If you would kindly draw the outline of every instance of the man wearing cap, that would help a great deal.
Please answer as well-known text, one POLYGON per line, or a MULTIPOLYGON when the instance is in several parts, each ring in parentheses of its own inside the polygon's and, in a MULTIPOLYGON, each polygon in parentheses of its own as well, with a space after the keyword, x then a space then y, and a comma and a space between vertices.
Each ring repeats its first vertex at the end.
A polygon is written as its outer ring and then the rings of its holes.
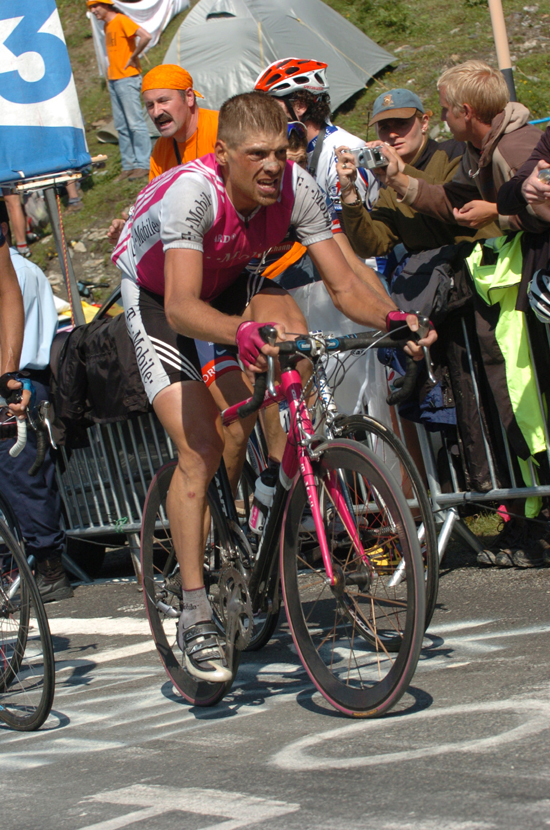
POLYGON ((193 80, 189 72, 177 65, 162 64, 149 71, 143 78, 142 91, 146 109, 150 117, 160 134, 151 156, 149 176, 150 180, 177 165, 192 161, 213 151, 216 140, 218 125, 218 112, 198 107, 196 97, 203 98, 201 94, 193 89, 193 80))
MULTIPOLYGON (((401 241, 409 253, 435 248, 462 240, 474 238, 476 231, 429 218, 398 199, 396 192, 390 188, 383 189, 376 205, 371 213, 363 209, 355 191, 355 166, 353 158, 339 147, 337 170, 341 187, 342 217, 346 232, 356 253, 363 257, 387 255, 401 241)), ((390 147, 402 161, 406 175, 435 184, 451 181, 456 173, 465 149, 464 143, 453 139, 438 143, 428 136, 430 113, 415 93, 407 89, 399 88, 380 94, 374 103, 372 117, 369 126, 376 126, 378 141, 372 142, 368 146, 384 145, 390 147)), ((499 232, 497 228, 490 226, 496 236, 499 232)))
POLYGON ((105 37, 108 62, 108 83, 115 128, 118 133, 122 167, 122 172, 115 181, 120 181, 126 178, 133 180, 148 176, 151 145, 148 129, 142 114, 140 94, 141 88, 141 69, 138 57, 143 51, 151 39, 151 34, 116 9, 113 0, 87 0, 87 6, 96 19, 104 23, 105 37))

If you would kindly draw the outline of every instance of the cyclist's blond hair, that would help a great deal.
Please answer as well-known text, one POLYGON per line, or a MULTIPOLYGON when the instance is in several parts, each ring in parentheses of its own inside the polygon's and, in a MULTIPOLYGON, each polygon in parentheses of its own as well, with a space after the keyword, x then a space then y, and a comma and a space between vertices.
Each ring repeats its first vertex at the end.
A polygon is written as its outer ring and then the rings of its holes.
POLYGON ((469 60, 462 64, 451 67, 443 72, 437 83, 438 90, 444 89, 444 94, 450 108, 456 113, 463 110, 463 106, 466 102, 471 106, 479 120, 485 124, 490 124, 495 116, 504 109, 511 97, 504 77, 500 71, 479 60, 469 60))
POLYGON ((217 138, 232 147, 239 146, 248 133, 261 132, 271 135, 283 133, 287 136, 287 118, 282 108, 273 97, 263 92, 254 91, 234 96, 226 101, 220 109, 217 138))

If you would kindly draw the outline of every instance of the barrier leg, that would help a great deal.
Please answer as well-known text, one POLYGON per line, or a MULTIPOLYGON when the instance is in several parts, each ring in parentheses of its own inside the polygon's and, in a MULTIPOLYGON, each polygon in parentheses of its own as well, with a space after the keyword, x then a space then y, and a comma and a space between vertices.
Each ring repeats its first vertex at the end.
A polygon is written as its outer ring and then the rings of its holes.
POLYGON ((137 533, 128 533, 127 538, 130 550, 132 561, 138 584, 138 590, 142 591, 142 579, 141 568, 140 549, 141 545, 140 540, 140 535, 137 533))
POLYGON ((68 554, 64 553, 62 555, 62 561, 63 567, 79 580, 85 583, 89 583, 94 582, 85 571, 78 565, 74 561, 68 554))

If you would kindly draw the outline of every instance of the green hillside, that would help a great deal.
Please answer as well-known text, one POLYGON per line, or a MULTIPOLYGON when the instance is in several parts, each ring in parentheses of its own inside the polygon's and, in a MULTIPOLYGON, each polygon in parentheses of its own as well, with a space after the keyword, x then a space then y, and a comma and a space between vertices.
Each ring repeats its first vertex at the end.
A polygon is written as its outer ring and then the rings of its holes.
MULTIPOLYGON (((373 80, 365 90, 346 103, 335 116, 336 122, 362 137, 366 136, 369 110, 379 92, 398 86, 410 86, 434 112, 433 124, 440 127, 436 88, 437 77, 444 68, 471 58, 479 58, 496 65, 493 40, 486 0, 457 0, 452 4, 443 4, 436 0, 343 0, 324 0, 331 6, 396 57, 394 67, 373 80)), ((106 152, 109 156, 105 169, 97 172, 83 185, 85 209, 64 218, 68 239, 85 241, 86 253, 74 254, 75 270, 101 283, 112 282, 117 279, 117 271, 109 262, 109 245, 105 239, 89 239, 89 231, 107 228, 111 218, 132 202, 143 183, 113 183, 120 170, 118 148, 113 145, 101 145, 96 138, 96 128, 111 119, 109 96, 105 82, 98 75, 89 22, 86 17, 84 3, 76 0, 57 0, 73 68, 91 155, 106 152)), ((503 0, 516 80, 518 99, 529 107, 535 119, 550 115, 550 4, 548 0, 532 5, 524 5, 525 0, 503 0)), ((144 71, 161 62, 171 40, 185 16, 186 11, 171 22, 157 47, 150 51, 143 63, 144 71)), ((52 244, 33 244, 33 259, 45 267, 54 253, 52 244)), ((96 299, 106 292, 106 288, 95 291, 96 299)), ((60 269, 53 259, 49 268, 60 269)))

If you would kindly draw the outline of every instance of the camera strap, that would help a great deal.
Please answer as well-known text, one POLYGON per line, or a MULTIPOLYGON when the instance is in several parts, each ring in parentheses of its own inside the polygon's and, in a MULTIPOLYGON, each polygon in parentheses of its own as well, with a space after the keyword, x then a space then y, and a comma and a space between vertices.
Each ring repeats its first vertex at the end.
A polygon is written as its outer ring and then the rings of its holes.
POLYGON ((308 167, 308 172, 315 178, 318 162, 321 152, 326 133, 327 124, 324 123, 319 132, 315 145, 311 161, 308 167))

